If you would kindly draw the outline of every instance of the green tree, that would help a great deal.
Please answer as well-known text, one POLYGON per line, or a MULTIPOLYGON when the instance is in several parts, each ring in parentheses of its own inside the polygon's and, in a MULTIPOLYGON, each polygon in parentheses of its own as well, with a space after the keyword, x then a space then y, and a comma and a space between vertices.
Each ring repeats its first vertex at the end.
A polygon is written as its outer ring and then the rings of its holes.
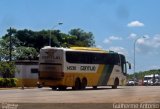
POLYGON ((90 32, 86 32, 83 30, 79 28, 77 29, 73 29, 69 31, 69 34, 73 36, 76 36, 76 40, 73 40, 72 44, 73 42, 73 45, 77 46, 81 46, 88 47, 95 46, 95 43, 93 34, 90 32))
POLYGON ((29 60, 27 59, 32 60, 38 59, 38 53, 35 48, 31 47, 27 47, 21 46, 16 48, 15 56, 17 60, 29 60))
MULTIPOLYGON (((11 47, 12 53, 12 60, 21 59, 37 59, 38 53, 35 48, 31 47, 20 46, 20 42, 21 43, 15 36, 12 36, 12 49, 11 47)), ((3 61, 9 61, 9 54, 10 50, 9 52, 10 46, 9 47, 10 40, 9 42, 9 37, 3 37, 2 41, 1 39, 0 42, 0 60, 3 61)))
POLYGON ((137 72, 133 74, 129 74, 128 77, 130 79, 134 78, 135 77, 138 79, 143 79, 145 75, 158 74, 160 74, 160 69, 156 69, 158 70, 153 70, 143 71, 137 72))
POLYGON ((14 62, 1 61, 0 64, 0 72, 4 79, 5 78, 12 78, 13 77, 16 70, 16 68, 14 62))
MULTIPOLYGON (((16 29, 10 29, 12 30, 8 29, 7 32, 9 33, 5 34, 5 37, 4 35, 0 41, 0 60, 5 60, 5 61, 9 60, 9 57, 10 49, 13 51, 15 50, 16 47, 20 45, 20 43, 19 39, 15 37, 15 35, 17 31, 16 29), (11 49, 10 46, 10 35, 12 39, 11 40, 11 49)), ((14 52, 13 52, 12 53, 13 58, 14 56, 14 52)))
POLYGON ((64 47, 79 46, 88 47, 95 46, 95 43, 93 34, 90 32, 85 32, 84 30, 77 28, 79 29, 73 29, 69 31, 69 34, 61 33, 61 31, 59 30, 54 30, 52 31, 48 30, 34 31, 26 29, 22 30, 17 30, 13 28, 10 30, 9 28, 7 31, 8 33, 3 36, 1 41, 0 42, 0 50, 1 60, 9 60, 10 38, 9 36, 11 35, 12 49, 12 53, 13 59, 26 59, 25 55, 28 54, 33 54, 28 52, 34 52, 34 56, 31 56, 34 57, 38 54, 35 51, 35 49, 38 53, 40 49, 45 46, 48 46, 50 38, 51 38, 51 46, 56 47, 64 47))

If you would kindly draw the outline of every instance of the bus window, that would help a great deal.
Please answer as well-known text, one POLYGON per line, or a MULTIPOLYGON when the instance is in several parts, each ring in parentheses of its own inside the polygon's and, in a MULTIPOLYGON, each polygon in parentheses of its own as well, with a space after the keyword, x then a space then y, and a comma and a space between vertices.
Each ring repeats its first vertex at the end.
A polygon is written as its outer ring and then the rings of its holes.
POLYGON ((79 52, 67 51, 66 54, 66 61, 70 63, 77 63, 92 64, 104 64, 108 65, 106 64, 113 65, 118 65, 120 63, 119 60, 118 54, 114 53, 101 53, 85 52, 79 52))

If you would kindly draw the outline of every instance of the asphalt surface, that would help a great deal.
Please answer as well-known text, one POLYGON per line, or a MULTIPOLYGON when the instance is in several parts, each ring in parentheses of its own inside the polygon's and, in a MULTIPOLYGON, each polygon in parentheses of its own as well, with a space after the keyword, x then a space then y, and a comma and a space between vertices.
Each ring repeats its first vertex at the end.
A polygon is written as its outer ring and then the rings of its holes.
POLYGON ((91 103, 95 105, 92 108, 93 109, 97 106, 101 106, 104 107, 104 105, 96 105, 98 103, 99 104, 111 104, 107 106, 112 106, 114 102, 115 103, 156 103, 160 104, 160 86, 125 86, 123 87, 118 87, 118 89, 112 89, 109 87, 101 87, 96 90, 93 89, 89 87, 85 90, 81 90, 75 91, 76 90, 67 89, 66 91, 62 91, 52 90, 49 88, 40 88, 42 89, 34 88, 30 89, 26 88, 24 90, 20 89, 0 90, 0 103, 21 103, 21 105, 32 104, 31 107, 37 103, 39 107, 47 106, 51 107, 50 105, 57 105, 53 107, 55 108, 53 109, 58 109, 58 107, 65 107, 62 105, 66 105, 71 104, 72 107, 77 109, 78 105, 79 105, 83 104, 84 108, 84 109, 88 107, 91 103), (45 104, 49 103, 49 105, 47 105, 45 104))

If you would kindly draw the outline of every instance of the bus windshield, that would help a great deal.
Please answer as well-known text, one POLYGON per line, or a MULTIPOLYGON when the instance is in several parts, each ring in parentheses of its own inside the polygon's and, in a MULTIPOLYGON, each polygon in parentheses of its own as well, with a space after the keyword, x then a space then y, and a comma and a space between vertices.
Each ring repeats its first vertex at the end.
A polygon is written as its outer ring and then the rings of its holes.
POLYGON ((148 80, 152 79, 152 77, 144 77, 144 80, 148 80))

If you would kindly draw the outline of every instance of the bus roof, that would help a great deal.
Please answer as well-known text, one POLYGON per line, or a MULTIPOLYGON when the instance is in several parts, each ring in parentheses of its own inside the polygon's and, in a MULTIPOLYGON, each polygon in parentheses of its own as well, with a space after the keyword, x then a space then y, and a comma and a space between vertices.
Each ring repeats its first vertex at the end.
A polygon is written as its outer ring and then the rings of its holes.
POLYGON ((46 47, 40 48, 44 50, 45 49, 58 49, 66 51, 76 51, 89 52, 93 52, 106 53, 114 53, 119 54, 117 52, 111 51, 107 51, 99 48, 91 47, 72 47, 68 48, 58 47, 44 46, 46 47))
POLYGON ((90 51, 97 51, 108 52, 99 48, 87 47, 70 47, 70 49, 75 50, 90 51))

